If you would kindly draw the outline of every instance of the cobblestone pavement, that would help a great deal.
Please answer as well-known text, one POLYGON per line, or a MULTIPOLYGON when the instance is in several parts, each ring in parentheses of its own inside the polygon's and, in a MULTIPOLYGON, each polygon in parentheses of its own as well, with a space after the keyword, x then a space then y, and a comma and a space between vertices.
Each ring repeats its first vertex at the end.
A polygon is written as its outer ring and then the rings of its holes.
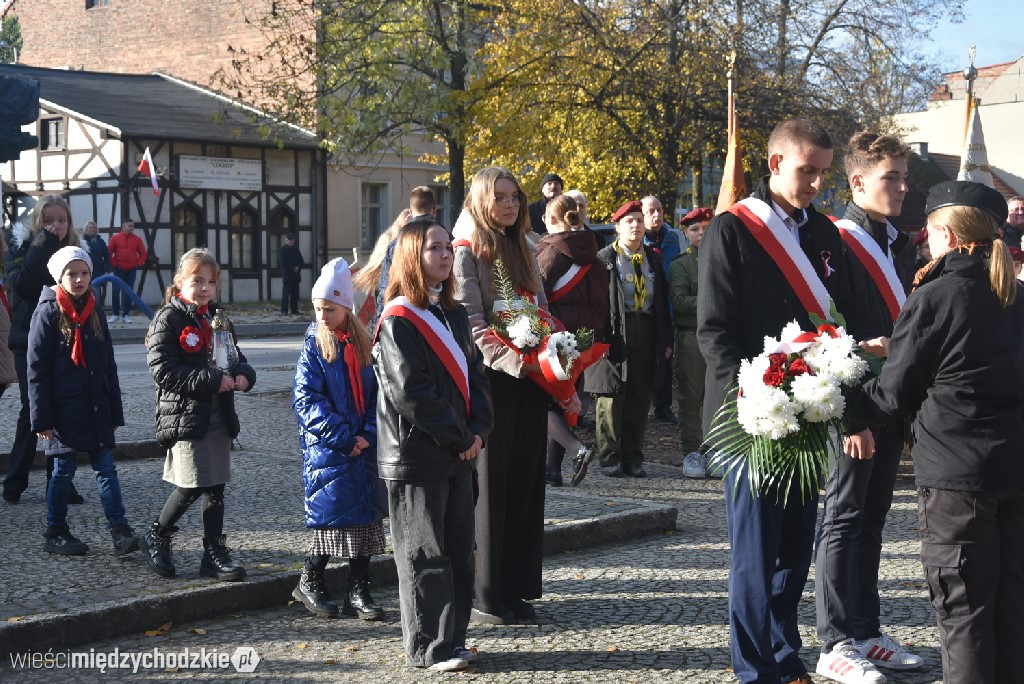
MULTIPOLYGON (((677 531, 553 556, 545 559, 545 596, 538 605, 537 625, 470 628, 470 642, 483 654, 477 667, 462 678, 498 682, 549 682, 734 681, 729 669, 727 606, 728 548, 721 481, 682 479, 673 428, 652 422, 647 445, 650 478, 608 479, 594 471, 578 489, 550 490, 546 514, 549 525, 654 501, 679 507, 677 531)), ((254 673, 237 673, 232 669, 187 672, 200 681, 411 682, 434 680, 438 677, 403 665, 396 586, 373 590, 389 616, 382 623, 314 619, 299 605, 224 615, 214 619, 180 621, 150 637, 140 633, 69 649, 78 652, 141 652, 159 648, 165 653, 203 648, 231 652, 241 645, 254 647, 262 660, 254 673)), ((211 581, 197 576, 201 552, 199 507, 187 514, 174 544, 181 578, 167 582, 147 571, 139 554, 123 561, 114 559, 87 465, 76 478, 88 502, 69 511, 72 528, 92 548, 85 558, 58 558, 41 552, 45 511, 40 472, 35 470, 21 504, 0 508, 0 622, 189 588, 209 587, 211 581)), ((226 532, 253 577, 298 568, 305 549, 294 420, 288 402, 292 372, 289 368, 259 369, 258 394, 239 398, 243 429, 227 496, 226 532)), ((937 631, 920 568, 913 484, 905 463, 885 533, 880 583, 886 629, 926 658, 926 669, 916 673, 889 673, 890 683, 922 684, 941 681, 937 631)), ((138 531, 156 514, 171 487, 160 480, 162 458, 118 463, 128 516, 138 531)), ((146 373, 121 377, 129 426, 118 433, 119 440, 152 439, 152 384, 146 373)), ((82 682, 173 680, 186 676, 185 669, 138 672, 76 670, 73 676, 82 682)), ((800 616, 805 662, 813 670, 816 658, 812 577, 806 588, 800 616)), ((8 662, 0 664, 0 681, 49 682, 65 676, 49 671, 13 670, 8 662)), ((0 400, 3 415, 13 416, 10 392, 0 400)), ((11 438, 0 426, 0 440, 11 438)))

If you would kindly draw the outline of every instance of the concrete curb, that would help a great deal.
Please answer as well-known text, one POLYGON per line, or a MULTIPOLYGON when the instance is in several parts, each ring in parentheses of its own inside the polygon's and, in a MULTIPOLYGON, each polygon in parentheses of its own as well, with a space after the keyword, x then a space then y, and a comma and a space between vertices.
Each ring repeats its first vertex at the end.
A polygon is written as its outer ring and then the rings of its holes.
MULTIPOLYGON (((298 571, 282 571, 240 583, 214 583, 205 587, 167 593, 163 595, 108 602, 61 614, 25 618, 21 621, 0 623, 0 655, 6 663, 10 654, 65 649, 78 645, 154 629, 169 621, 176 625, 234 611, 260 609, 287 603, 298 580, 298 571)), ((544 554, 549 555, 674 529, 678 510, 674 507, 661 505, 645 505, 643 509, 569 522, 547 528, 544 534, 544 554)), ((373 560, 371 575, 376 585, 390 585, 398 581, 393 557, 378 557, 373 560)), ((347 581, 348 565, 330 567, 326 576, 335 594, 347 581)))
MULTIPOLYGON (((114 448, 115 462, 153 458, 163 458, 166 453, 166 449, 160 446, 156 440, 145 440, 141 441, 118 443, 114 448)), ((45 469, 47 458, 42 451, 37 451, 32 466, 33 471, 45 469)), ((7 473, 10 468, 9 459, 10 453, 0 453, 0 472, 7 473)), ((81 452, 77 455, 77 463, 81 466, 89 464, 89 458, 87 453, 81 452)))

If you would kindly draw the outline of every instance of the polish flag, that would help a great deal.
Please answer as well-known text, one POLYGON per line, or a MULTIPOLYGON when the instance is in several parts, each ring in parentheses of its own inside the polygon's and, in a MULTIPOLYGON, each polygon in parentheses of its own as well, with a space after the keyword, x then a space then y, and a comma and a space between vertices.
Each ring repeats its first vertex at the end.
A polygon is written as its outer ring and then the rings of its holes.
POLYGON ((156 196, 160 196, 161 190, 158 185, 156 167, 152 159, 148 145, 144 152, 143 158, 138 167, 139 173, 150 176, 153 192, 156 196))

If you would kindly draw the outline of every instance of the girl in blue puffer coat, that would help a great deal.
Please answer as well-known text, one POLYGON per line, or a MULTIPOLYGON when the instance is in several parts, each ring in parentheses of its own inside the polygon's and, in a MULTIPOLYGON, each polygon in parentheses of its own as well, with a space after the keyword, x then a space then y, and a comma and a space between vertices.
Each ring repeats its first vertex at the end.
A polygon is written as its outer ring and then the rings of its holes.
POLYGON ((367 620, 379 620, 384 614, 368 592, 370 557, 385 551, 381 490, 376 461, 376 419, 377 385, 371 362, 371 344, 365 327, 353 313, 353 289, 350 271, 344 259, 338 258, 327 263, 311 291, 316 320, 308 329, 297 365, 292 402, 298 421, 305 491, 305 523, 313 532, 309 554, 293 596, 316 615, 337 618, 340 609, 331 599, 323 574, 331 555, 349 558, 348 586, 341 613, 367 620))

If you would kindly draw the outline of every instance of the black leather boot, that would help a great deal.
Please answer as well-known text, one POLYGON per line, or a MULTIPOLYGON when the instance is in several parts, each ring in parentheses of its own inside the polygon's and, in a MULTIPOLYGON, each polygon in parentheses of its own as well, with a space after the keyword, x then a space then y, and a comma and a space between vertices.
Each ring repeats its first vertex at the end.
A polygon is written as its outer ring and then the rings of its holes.
POLYGON ((203 543, 205 552, 202 558, 199 575, 217 578, 222 581, 238 581, 245 578, 246 572, 244 567, 233 562, 230 556, 230 549, 225 545, 226 535, 222 535, 212 540, 204 538, 203 543))
POLYGON ((369 591, 369 577, 356 578, 350 575, 342 611, 343 615, 356 616, 364 620, 381 620, 384 616, 384 610, 376 605, 369 591))
POLYGON ((335 618, 339 616, 339 606, 332 601, 327 586, 323 570, 313 569, 307 567, 303 569, 298 586, 293 590, 292 595, 295 599, 302 602, 310 612, 320 617, 335 618))
POLYGON ((173 578, 176 573, 171 550, 171 538, 178 528, 173 526, 168 528, 162 527, 158 521, 154 521, 142 538, 147 551, 147 561, 150 568, 156 573, 164 577, 173 578))
POLYGON ((127 523, 124 523, 112 529, 111 533, 115 555, 125 555, 139 549, 139 539, 127 523))

